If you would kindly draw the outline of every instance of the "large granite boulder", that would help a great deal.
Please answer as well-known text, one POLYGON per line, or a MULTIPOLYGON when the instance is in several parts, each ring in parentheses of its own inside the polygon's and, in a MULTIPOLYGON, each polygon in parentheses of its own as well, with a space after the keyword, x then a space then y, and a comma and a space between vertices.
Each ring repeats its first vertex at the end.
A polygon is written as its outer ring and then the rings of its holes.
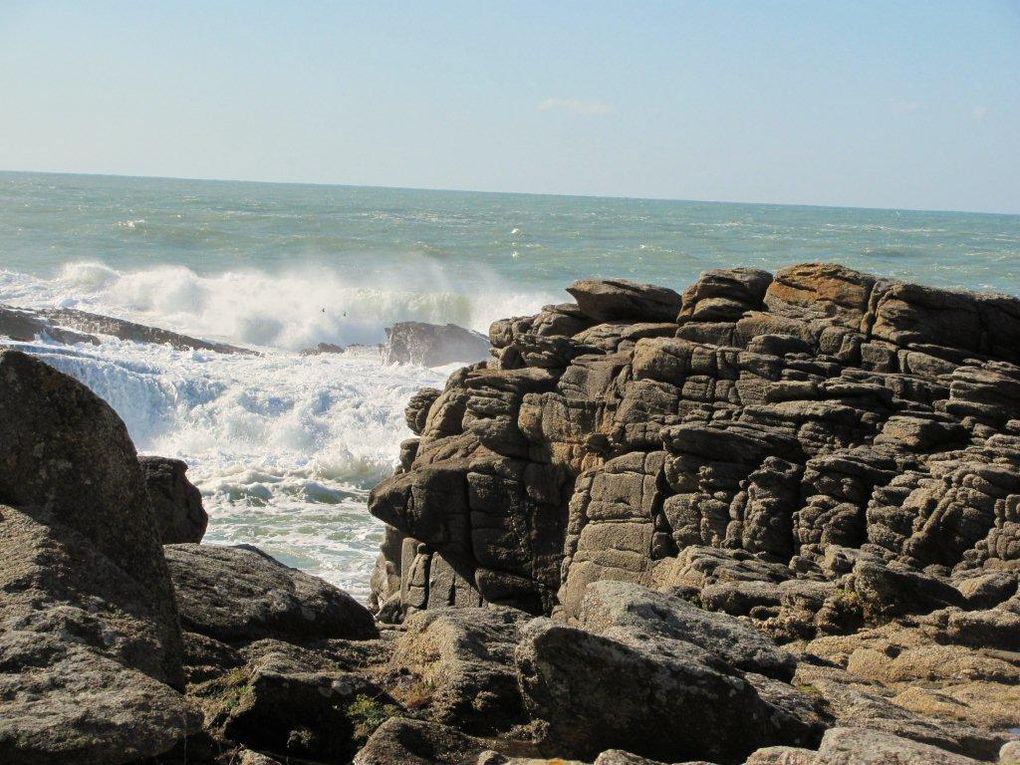
POLYGON ((180 460, 155 456, 144 456, 139 459, 162 544, 200 543, 208 525, 208 515, 204 509, 200 491, 186 478, 187 464, 180 460))
POLYGON ((232 547, 193 544, 165 545, 164 551, 178 599, 183 628, 228 643, 244 643, 267 637, 299 642, 331 638, 370 639, 378 635, 371 613, 346 593, 318 578, 288 567, 255 548, 247 546, 232 547))
POLYGON ((23 763, 118 763, 161 754, 195 729, 200 719, 177 690, 183 687, 181 636, 173 591, 138 460, 123 423, 108 406, 81 384, 21 352, 0 352, 0 616, 0 761, 23 763))

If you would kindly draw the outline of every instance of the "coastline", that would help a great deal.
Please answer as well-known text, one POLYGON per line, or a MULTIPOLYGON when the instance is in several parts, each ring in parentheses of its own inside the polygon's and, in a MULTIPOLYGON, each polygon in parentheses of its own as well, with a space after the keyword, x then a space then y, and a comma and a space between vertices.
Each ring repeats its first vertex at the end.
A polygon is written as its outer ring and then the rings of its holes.
POLYGON ((1020 525, 1020 299, 952 292, 879 279, 831 264, 805 264, 770 273, 747 268, 708 272, 682 292, 619 280, 586 280, 570 286, 575 302, 492 324, 490 359, 453 373, 443 389, 420 390, 406 409, 413 437, 400 446, 400 468, 373 490, 369 508, 389 526, 372 581, 376 618, 344 592, 251 549, 200 544, 202 522, 184 469, 164 460, 143 471, 121 419, 85 387, 17 350, 0 354, 0 405, 7 434, 0 478, 6 561, 0 568, 3 666, 33 668, 3 674, 10 711, 0 722, 0 752, 9 762, 200 763, 515 763, 551 757, 608 765, 699 760, 721 764, 901 762, 964 764, 1014 757, 1017 746, 1020 525), (86 717, 68 713, 87 688, 86 717))

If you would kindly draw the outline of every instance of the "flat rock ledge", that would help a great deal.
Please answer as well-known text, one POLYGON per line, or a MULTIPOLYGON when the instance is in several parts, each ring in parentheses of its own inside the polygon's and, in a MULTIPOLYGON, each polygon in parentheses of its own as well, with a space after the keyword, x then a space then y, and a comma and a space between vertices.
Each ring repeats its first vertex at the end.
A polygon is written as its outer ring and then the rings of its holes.
POLYGON ((0 351, 0 762, 18 765, 432 765, 967 765, 1020 762, 1020 305, 1014 298, 946 292, 877 279, 829 264, 806 264, 772 274, 747 268, 708 272, 683 292, 618 280, 585 280, 569 287, 576 301, 492 325, 490 360, 454 372, 445 388, 419 391, 406 408, 413 437, 401 447, 399 470, 373 491, 370 510, 388 524, 372 581, 374 614, 340 590, 249 547, 199 545, 207 520, 182 462, 138 457, 117 415, 84 387, 24 353, 0 351))

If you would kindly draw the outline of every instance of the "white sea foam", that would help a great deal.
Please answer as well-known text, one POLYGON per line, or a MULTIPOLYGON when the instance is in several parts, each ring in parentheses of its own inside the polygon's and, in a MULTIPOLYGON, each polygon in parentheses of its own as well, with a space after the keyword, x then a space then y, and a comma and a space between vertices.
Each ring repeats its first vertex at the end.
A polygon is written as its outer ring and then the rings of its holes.
POLYGON ((384 328, 398 321, 450 322, 483 331, 498 317, 532 313, 543 303, 561 299, 556 294, 511 290, 500 279, 482 270, 471 276, 470 284, 455 284, 433 264, 413 261, 401 275, 382 272, 346 277, 327 269, 306 268, 276 273, 258 270, 236 270, 206 276, 181 266, 162 265, 135 271, 119 271, 95 262, 65 263, 51 281, 5 271, 0 278, 4 300, 32 306, 47 305, 88 310, 201 336, 244 344, 299 350, 323 341, 342 345, 379 343, 384 339, 384 328))

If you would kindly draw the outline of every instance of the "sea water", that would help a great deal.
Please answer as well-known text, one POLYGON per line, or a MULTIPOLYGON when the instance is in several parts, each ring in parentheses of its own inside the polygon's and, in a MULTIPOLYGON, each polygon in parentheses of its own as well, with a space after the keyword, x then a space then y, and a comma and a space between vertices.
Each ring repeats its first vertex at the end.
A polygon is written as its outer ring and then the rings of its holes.
POLYGON ((399 442, 410 435, 401 414, 408 398, 421 386, 441 386, 449 370, 384 364, 371 346, 383 340, 385 327, 402 320, 454 323, 484 331, 494 318, 535 313, 542 305, 570 299, 562 288, 581 276, 618 276, 680 289, 709 267, 753 266, 771 270, 799 261, 832 260, 869 272, 945 287, 1020 293, 1020 216, 621 199, 83 176, 0 173, 0 302, 29 307, 72 307, 250 347, 260 356, 227 355, 110 340, 99 345, 19 344, 90 386, 119 412, 141 452, 184 458, 211 514, 207 542, 256 544, 289 564, 311 571, 364 598, 381 528, 366 511, 367 492, 394 467, 399 442), (342 354, 302 356, 299 351, 320 342, 363 346, 342 354))

